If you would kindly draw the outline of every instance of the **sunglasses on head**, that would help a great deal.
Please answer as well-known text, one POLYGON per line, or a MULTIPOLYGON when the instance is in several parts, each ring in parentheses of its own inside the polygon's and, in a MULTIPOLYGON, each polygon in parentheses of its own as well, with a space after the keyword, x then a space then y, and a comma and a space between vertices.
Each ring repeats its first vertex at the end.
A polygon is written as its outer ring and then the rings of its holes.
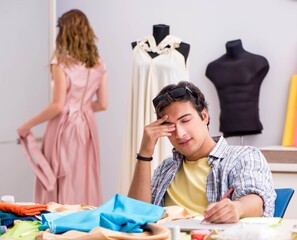
POLYGON ((186 95, 187 93, 187 91, 191 94, 196 98, 197 98, 197 95, 187 86, 183 86, 185 87, 181 87, 175 88, 165 93, 161 94, 157 96, 153 99, 153 104, 155 109, 160 102, 160 101, 164 100, 167 96, 168 95, 173 99, 177 99, 182 97, 186 95))

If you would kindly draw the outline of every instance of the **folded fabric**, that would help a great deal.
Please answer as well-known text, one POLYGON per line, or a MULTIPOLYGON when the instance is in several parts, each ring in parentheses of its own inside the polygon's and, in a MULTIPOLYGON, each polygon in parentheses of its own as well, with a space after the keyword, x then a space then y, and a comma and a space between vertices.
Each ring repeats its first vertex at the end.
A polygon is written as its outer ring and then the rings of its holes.
POLYGON ((51 233, 62 233, 71 230, 77 230, 79 231, 88 232, 92 229, 99 226, 105 228, 117 231, 131 233, 143 232, 142 226, 149 222, 156 222, 161 218, 165 210, 163 207, 157 206, 152 204, 137 200, 118 194, 116 194, 113 198, 101 206, 94 210, 87 210, 73 213, 59 217, 59 213, 55 213, 54 217, 51 215, 54 213, 42 214, 42 226, 49 226, 51 233))
POLYGON ((45 189, 48 191, 52 191, 54 188, 56 181, 56 176, 53 171, 49 163, 46 159, 45 157, 38 146, 34 137, 32 133, 31 132, 24 138, 20 137, 20 142, 27 160, 35 175, 40 181, 45 189))
POLYGON ((85 240, 142 240, 168 240, 170 236, 170 230, 167 228, 157 224, 153 223, 147 223, 144 227, 144 232, 140 233, 125 233, 111 230, 100 227, 96 227, 87 233, 74 230, 71 230, 61 234, 54 234, 47 231, 45 232, 39 232, 38 236, 34 239, 39 240, 85 240))
POLYGON ((24 240, 33 240, 37 236, 39 232, 38 227, 40 224, 40 222, 38 221, 16 221, 13 227, 8 229, 7 232, 1 235, 1 239, 5 239, 24 240))
POLYGON ((43 214, 41 216, 42 219, 41 220, 42 223, 40 227, 39 225, 39 230, 42 231, 49 229, 52 229, 53 227, 52 225, 54 221, 65 216, 73 213, 73 211, 66 211, 64 212, 55 212, 43 214))
POLYGON ((61 204, 54 202, 49 202, 48 204, 47 202, 48 210, 48 211, 53 212, 73 211, 78 211, 89 210, 96 209, 97 207, 89 205, 81 204, 61 204))
POLYGON ((35 216, 20 216, 9 212, 5 212, 1 210, 0 209, 0 213, 1 225, 3 225, 7 227, 10 227, 14 225, 14 221, 16 220, 27 221, 41 221, 35 216))
POLYGON ((174 205, 170 206, 164 207, 165 211, 166 211, 164 215, 163 214, 163 218, 156 222, 159 224, 169 221, 171 221, 181 219, 187 219, 196 217, 201 216, 203 217, 203 215, 193 212, 189 212, 188 210, 183 207, 176 205, 174 205))
POLYGON ((41 214, 41 212, 47 210, 47 205, 40 204, 28 205, 20 205, 11 203, 1 202, 0 203, 0 210, 5 211, 3 212, 8 212, 16 214, 20 216, 33 216, 39 214, 41 214))

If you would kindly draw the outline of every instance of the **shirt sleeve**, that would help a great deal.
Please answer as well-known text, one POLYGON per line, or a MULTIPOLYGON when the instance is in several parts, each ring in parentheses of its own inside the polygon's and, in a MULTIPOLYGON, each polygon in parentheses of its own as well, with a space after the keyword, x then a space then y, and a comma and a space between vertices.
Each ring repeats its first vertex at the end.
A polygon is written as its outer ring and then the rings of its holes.
POLYGON ((235 190, 233 194, 233 199, 235 200, 240 198, 249 194, 256 194, 262 198, 264 203, 264 210, 263 217, 273 217, 274 213, 276 194, 273 183, 272 174, 268 164, 265 158, 258 148, 250 147, 249 151, 244 152, 240 155, 238 157, 237 163, 231 172, 230 179, 229 179, 235 190))

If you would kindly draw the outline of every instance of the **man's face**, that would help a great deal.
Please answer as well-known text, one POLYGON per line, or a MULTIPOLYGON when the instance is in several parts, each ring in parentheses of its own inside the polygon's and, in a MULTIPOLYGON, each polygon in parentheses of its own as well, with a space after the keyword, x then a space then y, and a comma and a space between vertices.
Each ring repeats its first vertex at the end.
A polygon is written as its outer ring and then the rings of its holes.
POLYGON ((201 114, 202 114, 203 120, 199 115, 190 102, 180 102, 178 101, 171 104, 162 111, 162 115, 168 115, 168 119, 165 123, 171 123, 175 124, 175 130, 169 138, 170 141, 177 151, 185 155, 188 160, 196 160, 204 156, 203 147, 207 144, 206 140, 210 139, 207 125, 208 121, 208 114, 206 110, 203 110, 201 114))

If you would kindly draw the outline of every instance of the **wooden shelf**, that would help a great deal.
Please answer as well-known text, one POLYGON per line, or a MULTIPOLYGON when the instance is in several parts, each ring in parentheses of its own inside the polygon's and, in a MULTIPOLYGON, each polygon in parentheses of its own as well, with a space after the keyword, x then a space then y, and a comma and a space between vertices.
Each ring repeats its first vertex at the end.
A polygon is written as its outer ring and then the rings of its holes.
POLYGON ((263 154, 269 163, 273 163, 292 164, 297 164, 297 149, 296 147, 292 147, 274 146, 268 146, 270 147, 266 147, 260 148, 260 150, 263 154))

